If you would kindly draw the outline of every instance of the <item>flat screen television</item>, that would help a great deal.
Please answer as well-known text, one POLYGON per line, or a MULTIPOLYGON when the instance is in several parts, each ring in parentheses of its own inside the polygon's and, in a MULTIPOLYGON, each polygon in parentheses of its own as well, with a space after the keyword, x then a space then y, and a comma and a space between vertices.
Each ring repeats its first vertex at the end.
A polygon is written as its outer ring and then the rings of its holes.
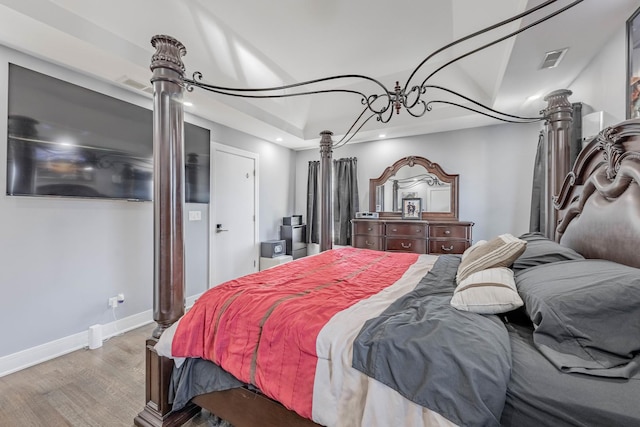
MULTIPOLYGON (((119 199, 138 201, 151 201, 153 194, 153 112, 147 109, 14 64, 9 64, 7 163, 7 194, 13 196, 50 196, 119 199)), ((185 122, 184 131, 185 157, 185 202, 209 203, 210 147, 210 130, 185 122)))

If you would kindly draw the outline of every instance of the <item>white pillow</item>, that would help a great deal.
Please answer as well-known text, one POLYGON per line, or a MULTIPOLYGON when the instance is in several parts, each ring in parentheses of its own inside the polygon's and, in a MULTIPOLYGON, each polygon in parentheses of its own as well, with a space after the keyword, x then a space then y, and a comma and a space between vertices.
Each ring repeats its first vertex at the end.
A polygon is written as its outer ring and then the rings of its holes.
POLYGON ((457 272, 456 281, 458 285, 470 275, 476 272, 491 268, 504 267, 510 267, 517 258, 525 251, 527 242, 517 238, 509 234, 503 234, 481 245, 478 245, 477 248, 471 251, 462 259, 457 272))
POLYGON ((485 240, 480 240, 465 250, 462 255, 461 258, 463 260, 473 251, 483 244, 487 243, 487 241, 485 240))
POLYGON ((496 314, 511 311, 523 305, 523 302, 517 291, 514 279, 513 271, 504 267, 487 269, 471 274, 458 285, 455 290, 450 304, 457 309, 467 311, 483 314, 496 314))

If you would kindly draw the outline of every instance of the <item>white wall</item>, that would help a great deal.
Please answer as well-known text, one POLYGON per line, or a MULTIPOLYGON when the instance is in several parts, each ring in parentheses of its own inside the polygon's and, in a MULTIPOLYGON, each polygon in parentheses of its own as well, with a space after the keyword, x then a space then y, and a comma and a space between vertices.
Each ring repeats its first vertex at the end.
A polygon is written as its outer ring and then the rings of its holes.
MULTIPOLYGON (((3 329, 0 351, 0 376, 3 371, 3 363, 19 352, 23 358, 31 349, 86 332, 92 324, 114 322, 114 315, 107 305, 108 298, 122 292, 127 300, 115 311, 118 319, 134 317, 145 312, 151 320, 153 277, 153 207, 151 202, 132 202, 109 200, 91 200, 39 197, 14 197, 6 195, 8 61, 150 109, 151 99, 124 89, 54 65, 0 46, 0 118, 0 152, 0 289, 2 293, 0 319, 3 329)), ((294 151, 193 116, 186 116, 190 122, 209 129, 213 141, 237 147, 258 154, 260 170, 259 181, 259 219, 260 241, 277 238, 281 217, 293 214, 294 151)), ((202 221, 186 223, 186 264, 187 296, 197 295, 207 288, 208 266, 208 223, 202 221)), ((208 204, 188 204, 187 210, 202 210, 202 218, 208 218, 208 204)))
POLYGON ((626 29, 622 24, 619 30, 598 53, 569 88, 573 93, 569 99, 573 102, 581 102, 587 106, 587 111, 604 111, 604 127, 609 126, 625 120, 626 114, 626 83, 627 79, 626 62, 626 29))
MULTIPOLYGON (((386 168, 402 157, 413 155, 423 156, 440 165, 449 174, 459 174, 459 220, 474 221, 473 236, 474 241, 491 238, 503 233, 521 234, 529 230, 529 213, 533 170, 539 130, 543 128, 541 124, 504 124, 478 128, 347 145, 334 151, 332 156, 336 159, 343 157, 358 157, 358 182, 361 211, 369 210, 369 179, 379 177, 386 168)), ((299 178, 296 187, 296 212, 306 212, 306 181, 308 161, 320 160, 319 149, 299 151, 296 158, 296 174, 299 178)))

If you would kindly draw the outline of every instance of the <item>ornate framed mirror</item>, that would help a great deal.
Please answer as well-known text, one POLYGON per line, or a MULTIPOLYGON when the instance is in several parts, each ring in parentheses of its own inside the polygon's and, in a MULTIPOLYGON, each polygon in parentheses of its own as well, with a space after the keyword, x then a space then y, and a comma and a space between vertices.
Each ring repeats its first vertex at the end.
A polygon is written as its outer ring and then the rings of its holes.
POLYGON ((370 179, 369 188, 369 212, 378 212, 381 218, 402 218, 402 199, 416 198, 421 199, 422 210, 421 219, 443 219, 458 220, 458 175, 447 174, 439 165, 419 156, 409 156, 399 160, 385 170, 378 178, 370 179))

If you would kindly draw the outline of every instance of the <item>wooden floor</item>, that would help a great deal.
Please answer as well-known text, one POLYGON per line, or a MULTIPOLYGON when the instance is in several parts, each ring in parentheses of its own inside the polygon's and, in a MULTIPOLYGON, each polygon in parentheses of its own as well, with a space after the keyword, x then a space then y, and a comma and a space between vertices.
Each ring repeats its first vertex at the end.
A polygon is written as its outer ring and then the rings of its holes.
MULTIPOLYGON (((133 419, 144 407, 145 374, 144 357, 145 339, 151 335, 155 323, 112 338, 105 342, 101 348, 93 350, 80 350, 18 372, 0 378, 0 427, 72 426, 95 427, 116 426, 133 426, 133 419)), ((185 427, 209 426, 207 414, 201 414, 189 422, 185 427)))

